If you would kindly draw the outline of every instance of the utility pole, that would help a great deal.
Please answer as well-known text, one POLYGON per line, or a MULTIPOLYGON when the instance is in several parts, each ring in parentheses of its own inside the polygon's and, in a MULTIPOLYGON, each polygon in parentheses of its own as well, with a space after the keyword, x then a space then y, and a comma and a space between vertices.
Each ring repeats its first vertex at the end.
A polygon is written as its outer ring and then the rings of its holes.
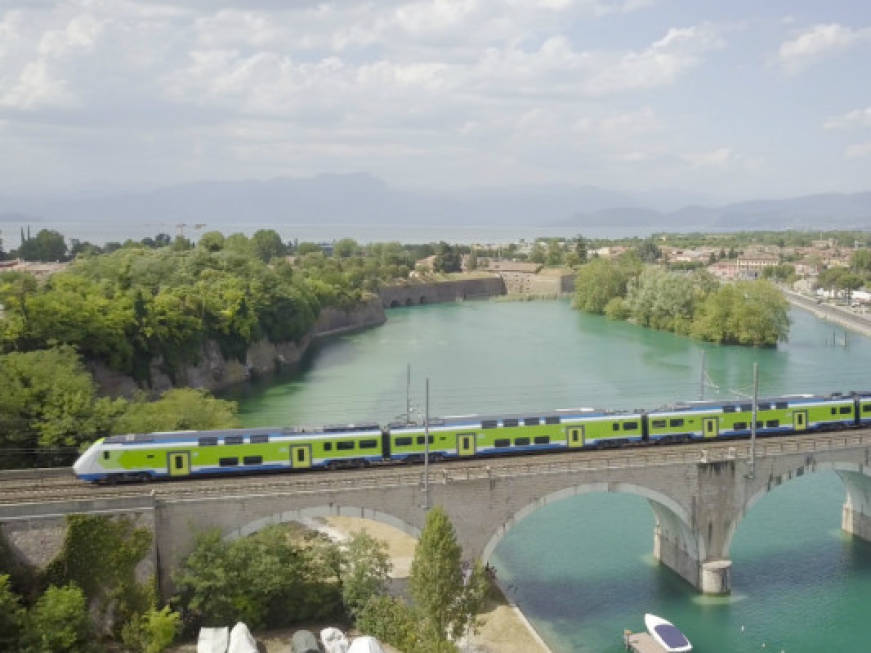
POLYGON ((410 389, 411 375, 410 364, 407 364, 406 394, 406 424, 410 424, 410 389))
POLYGON ((429 434, 429 379, 427 376, 425 387, 425 411, 424 434, 424 442, 425 446, 424 455, 424 510, 429 511, 429 434))
POLYGON ((758 362, 754 362, 753 367, 753 396, 752 411, 751 434, 750 457, 750 471, 747 478, 753 479, 755 475, 755 452, 756 430, 758 407, 758 362))

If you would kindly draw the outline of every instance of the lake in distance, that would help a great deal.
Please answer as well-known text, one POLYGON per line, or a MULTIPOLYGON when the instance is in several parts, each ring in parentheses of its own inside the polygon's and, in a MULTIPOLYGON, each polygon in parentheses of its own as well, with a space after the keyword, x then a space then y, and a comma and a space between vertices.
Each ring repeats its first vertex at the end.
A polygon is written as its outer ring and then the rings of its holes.
MULTIPOLYGON (((406 365, 412 365, 411 414, 420 418, 424 407, 424 379, 429 376, 431 416, 513 413, 585 406, 608 408, 654 408, 667 403, 699 398, 702 351, 709 379, 705 398, 732 398, 752 391, 752 363, 759 362, 760 397, 785 393, 845 391, 871 388, 871 340, 858 335, 844 330, 793 309, 790 341, 770 350, 712 345, 572 310, 567 301, 474 301, 387 310, 386 325, 330 339, 314 348, 296 373, 236 388, 224 396, 240 401, 240 417, 246 426, 339 423, 373 420, 383 424, 406 415, 406 365)), ((665 616, 685 630, 699 652, 766 651, 805 652, 866 649, 871 583, 871 545, 843 534, 839 529, 844 490, 836 474, 829 471, 792 480, 761 499, 741 522, 732 545, 733 594, 724 598, 703 597, 652 557, 654 515, 645 499, 625 494, 588 494, 547 505, 516 525, 501 542, 492 559, 504 587, 556 653, 622 651, 622 629, 643 630, 642 614, 649 611, 665 616)))

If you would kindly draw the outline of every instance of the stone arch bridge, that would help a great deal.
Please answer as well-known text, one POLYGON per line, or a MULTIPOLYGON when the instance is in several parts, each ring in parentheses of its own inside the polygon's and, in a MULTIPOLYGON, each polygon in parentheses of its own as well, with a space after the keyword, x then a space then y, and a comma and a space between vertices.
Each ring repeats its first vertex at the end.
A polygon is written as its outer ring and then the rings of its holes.
MULTIPOLYGON (((134 514, 154 531, 154 561, 163 595, 172 594, 171 572, 193 548, 197 533, 215 527, 228 539, 248 535, 270 524, 328 515, 345 515, 378 520, 417 536, 425 520, 425 505, 441 505, 451 517, 466 557, 487 559, 513 525, 543 505, 572 496, 592 492, 623 492, 646 498, 654 513, 653 551, 656 558, 701 592, 719 594, 730 592, 730 544, 742 518, 753 504, 774 488, 804 474, 833 469, 845 483, 846 497, 842 512, 842 529, 858 537, 871 540, 871 430, 759 440, 751 463, 749 441, 706 443, 464 461, 430 466, 428 494, 423 487, 423 467, 389 467, 346 472, 294 474, 126 487, 126 497, 35 503, 7 503, 0 507, 0 529, 13 545, 23 550, 29 533, 46 539, 52 528, 62 530, 65 513, 134 514)), ((45 541, 31 545, 44 555, 45 541)))
MULTIPOLYGON (((512 525, 543 505, 579 494, 594 492, 622 492, 646 497, 654 513, 653 551, 656 558, 702 592, 717 594, 730 592, 730 544, 743 515, 767 492, 797 476, 833 469, 845 483, 846 497, 842 512, 842 529, 861 538, 871 539, 871 432, 861 431, 757 441, 755 465, 751 465, 749 442, 722 443, 538 456, 437 465, 430 468, 429 505, 441 505, 451 517, 466 557, 487 560, 512 525)), ((229 538, 247 535, 269 524, 327 515, 355 516, 382 521, 416 536, 424 524, 426 499, 420 467, 341 475, 336 481, 324 482, 312 475, 308 485, 285 491, 207 498, 163 499, 156 502, 155 527, 163 588, 169 581, 167 573, 189 552, 196 532, 217 526, 229 538)))

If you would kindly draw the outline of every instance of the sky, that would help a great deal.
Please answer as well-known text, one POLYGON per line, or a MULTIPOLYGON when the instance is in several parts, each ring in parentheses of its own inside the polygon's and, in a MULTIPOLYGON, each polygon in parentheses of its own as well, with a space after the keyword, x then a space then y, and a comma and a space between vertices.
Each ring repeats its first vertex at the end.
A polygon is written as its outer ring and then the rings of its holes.
POLYGON ((454 190, 471 187, 562 184, 592 185, 619 190, 674 190, 700 193, 720 201, 871 190, 871 1, 803 0, 331 0, 185 0, 163 3, 150 0, 0 0, 0 196, 145 189, 194 181, 306 177, 323 173, 367 172, 397 187, 454 190))

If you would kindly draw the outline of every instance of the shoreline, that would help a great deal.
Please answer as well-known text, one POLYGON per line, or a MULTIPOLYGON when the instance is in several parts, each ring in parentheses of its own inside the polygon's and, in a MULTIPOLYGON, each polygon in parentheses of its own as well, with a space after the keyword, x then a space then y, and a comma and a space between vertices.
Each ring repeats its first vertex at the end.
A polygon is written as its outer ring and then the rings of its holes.
POLYGON ((812 299, 788 289, 782 288, 783 295, 791 305, 811 313, 818 318, 827 321, 865 336, 871 337, 871 318, 866 315, 853 313, 840 307, 822 303, 817 303, 812 299))

